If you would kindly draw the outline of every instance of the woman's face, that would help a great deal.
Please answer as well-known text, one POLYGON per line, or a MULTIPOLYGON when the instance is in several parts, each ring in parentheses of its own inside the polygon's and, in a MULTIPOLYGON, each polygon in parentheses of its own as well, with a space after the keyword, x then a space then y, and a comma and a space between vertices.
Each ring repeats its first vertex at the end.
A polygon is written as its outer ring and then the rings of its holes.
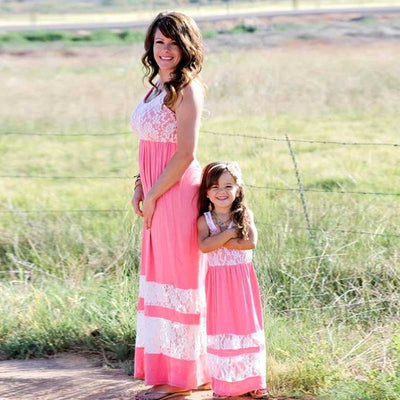
MULTIPOLYGON (((154 58, 158 65, 160 70, 160 74, 169 74, 175 70, 181 60, 182 52, 176 41, 163 35, 161 31, 157 28, 154 38, 153 50, 153 54, 154 58)), ((168 77, 167 75, 164 77, 168 77)))

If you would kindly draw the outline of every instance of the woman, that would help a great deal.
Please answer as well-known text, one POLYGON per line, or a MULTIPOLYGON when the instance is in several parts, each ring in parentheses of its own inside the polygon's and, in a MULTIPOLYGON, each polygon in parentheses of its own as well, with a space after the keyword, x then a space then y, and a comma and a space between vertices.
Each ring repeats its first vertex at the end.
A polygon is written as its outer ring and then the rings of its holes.
POLYGON ((197 194, 201 176, 201 168, 195 157, 204 95, 204 89, 198 78, 204 61, 201 35, 194 21, 184 14, 173 12, 159 14, 148 28, 145 40, 145 53, 141 59, 152 88, 132 114, 132 128, 140 136, 139 155, 139 175, 135 183, 135 189, 132 201, 135 213, 143 217, 143 230, 135 357, 135 377, 144 379, 146 384, 153 387, 135 396, 140 400, 159 400, 190 394, 190 389, 195 389, 209 381, 206 363, 205 302, 204 284, 206 265, 197 245, 197 194))

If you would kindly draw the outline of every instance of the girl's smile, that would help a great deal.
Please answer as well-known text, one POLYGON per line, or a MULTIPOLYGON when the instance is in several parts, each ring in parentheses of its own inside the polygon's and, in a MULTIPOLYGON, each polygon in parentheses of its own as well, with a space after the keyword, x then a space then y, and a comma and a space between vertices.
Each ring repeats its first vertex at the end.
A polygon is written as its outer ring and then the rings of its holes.
POLYGON ((207 196, 213 204, 215 208, 230 208, 237 195, 238 187, 232 175, 228 171, 224 171, 219 178, 217 184, 212 185, 207 191, 207 196))

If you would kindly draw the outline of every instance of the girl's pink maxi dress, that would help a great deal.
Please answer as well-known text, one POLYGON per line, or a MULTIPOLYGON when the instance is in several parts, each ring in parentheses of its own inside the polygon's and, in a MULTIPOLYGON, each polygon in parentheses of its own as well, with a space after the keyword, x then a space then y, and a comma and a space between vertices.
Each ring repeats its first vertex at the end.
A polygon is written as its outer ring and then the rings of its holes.
MULTIPOLYGON (((189 166, 180 180, 158 199, 152 221, 151 230, 143 229, 137 320, 137 333, 135 351, 135 377, 143 379, 147 385, 167 384, 184 388, 193 388, 210 381, 207 368, 205 315, 205 290, 206 258, 200 254, 197 242, 197 196, 201 175, 201 168, 196 159, 189 166)), ((139 151, 139 170, 145 195, 161 174, 177 149, 177 126, 174 112, 163 105, 164 93, 147 102, 151 90, 133 112, 131 120, 132 128, 140 138, 139 151)))
MULTIPOLYGON (((266 387, 266 357, 262 310, 258 283, 252 262, 252 250, 235 250, 222 247, 207 254, 208 260, 208 271, 206 279, 208 356, 213 391, 219 395, 235 396, 266 387)), ((204 213, 211 234, 219 233, 220 229, 216 227, 209 212, 204 213)))

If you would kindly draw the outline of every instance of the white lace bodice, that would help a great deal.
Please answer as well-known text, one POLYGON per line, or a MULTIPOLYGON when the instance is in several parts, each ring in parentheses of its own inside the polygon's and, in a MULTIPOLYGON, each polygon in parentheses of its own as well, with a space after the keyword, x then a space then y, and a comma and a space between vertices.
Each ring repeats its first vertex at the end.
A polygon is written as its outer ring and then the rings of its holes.
POLYGON ((131 125, 134 132, 138 135, 140 139, 145 140, 159 142, 168 142, 177 143, 177 124, 175 114, 172 110, 165 106, 163 102, 166 93, 164 92, 150 100, 147 101, 152 91, 150 91, 142 101, 138 105, 131 115, 131 125))
MULTIPOLYGON (((211 252, 207 253, 208 264, 210 267, 217 266, 228 266, 242 264, 246 264, 252 261, 252 250, 244 250, 228 249, 224 247, 221 247, 211 252)), ((220 229, 215 225, 210 212, 206 212, 204 215, 211 234, 211 235, 219 233, 220 229)), ((228 228, 233 227, 233 223, 231 223, 228 228)))

